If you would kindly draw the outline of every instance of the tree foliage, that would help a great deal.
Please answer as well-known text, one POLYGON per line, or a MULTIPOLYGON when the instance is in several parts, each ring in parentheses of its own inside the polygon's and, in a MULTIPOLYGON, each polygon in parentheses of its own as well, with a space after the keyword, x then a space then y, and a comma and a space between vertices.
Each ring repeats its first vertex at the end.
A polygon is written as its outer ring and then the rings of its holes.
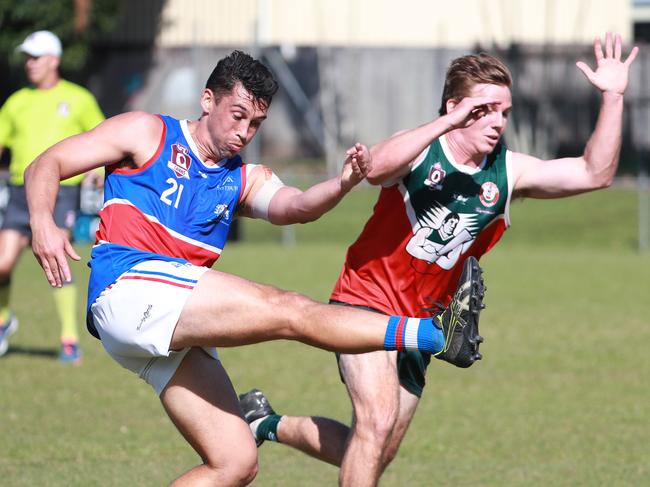
POLYGON ((86 64, 92 42, 112 31, 116 23, 120 8, 121 0, 87 0, 80 2, 73 0, 0 0, 0 60, 14 67, 21 63, 21 58, 14 49, 32 32, 39 30, 49 30, 60 36, 64 49, 60 67, 64 73, 80 72, 86 64), (85 2, 89 7, 86 27, 82 31, 75 23, 75 10, 85 2))

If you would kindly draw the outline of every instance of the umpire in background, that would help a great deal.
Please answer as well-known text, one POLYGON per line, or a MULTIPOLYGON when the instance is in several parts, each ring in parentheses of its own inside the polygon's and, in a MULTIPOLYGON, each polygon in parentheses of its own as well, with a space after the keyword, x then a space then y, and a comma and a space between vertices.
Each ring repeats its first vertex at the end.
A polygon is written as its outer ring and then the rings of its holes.
MULTIPOLYGON (((105 118, 92 94, 84 88, 61 78, 59 69, 62 47, 59 38, 50 31, 38 31, 29 35, 17 49, 23 53, 25 70, 30 86, 21 89, 11 95, 0 110, 0 152, 6 147, 11 150, 9 170, 9 200, 4 221, 0 229, 0 357, 7 352, 9 336, 18 329, 18 320, 9 305, 12 272, 21 253, 31 243, 31 232, 23 178, 24 169, 42 152, 64 138, 92 129, 105 118)), ((57 310, 61 325, 61 345, 59 359, 66 363, 80 363, 81 353, 78 342, 77 295, 76 286, 73 282, 53 291, 57 310)), ((85 176, 81 175, 62 181, 56 205, 55 215, 57 226, 66 232, 72 232, 79 204, 80 183, 85 176)))

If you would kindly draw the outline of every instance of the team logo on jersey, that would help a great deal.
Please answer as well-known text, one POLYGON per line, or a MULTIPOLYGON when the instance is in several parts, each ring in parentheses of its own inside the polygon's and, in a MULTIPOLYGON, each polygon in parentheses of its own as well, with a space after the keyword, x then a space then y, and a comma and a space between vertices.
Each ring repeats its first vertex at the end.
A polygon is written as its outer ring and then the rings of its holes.
POLYGON ((214 210, 214 214, 216 215, 216 218, 213 218, 212 221, 220 221, 225 218, 227 220, 231 219, 230 218, 230 212, 227 204, 217 204, 214 210))
POLYGON ((406 251, 414 258, 428 264, 436 264, 440 267, 447 270, 452 268, 458 260, 459 256, 469 248, 473 242, 478 229, 477 215, 472 213, 457 213, 434 202, 433 206, 418 217, 417 225, 413 229, 414 235, 407 244, 406 251))
POLYGON ((236 183, 235 179, 232 177, 228 175, 221 182, 219 186, 219 189, 225 191, 229 191, 234 192, 239 191, 239 187, 236 183))
POLYGON ((59 116, 64 117, 68 117, 70 114, 70 106, 68 102, 63 101, 58 104, 57 108, 57 112, 59 116))
POLYGON ((428 177, 424 180, 423 184, 428 187, 432 190, 438 190, 442 189, 442 183, 446 175, 446 171, 443 170, 440 162, 436 162, 429 170, 428 177))
POLYGON ((191 157, 188 148, 180 144, 173 144, 171 148, 172 148, 171 160, 167 164, 168 168, 172 169, 176 177, 189 179, 189 169, 191 165, 191 157))
POLYGON ((479 198, 482 204, 487 207, 491 207, 495 205, 499 200, 499 195, 500 195, 498 187, 495 183, 491 182, 486 182, 482 184, 480 193, 479 198))

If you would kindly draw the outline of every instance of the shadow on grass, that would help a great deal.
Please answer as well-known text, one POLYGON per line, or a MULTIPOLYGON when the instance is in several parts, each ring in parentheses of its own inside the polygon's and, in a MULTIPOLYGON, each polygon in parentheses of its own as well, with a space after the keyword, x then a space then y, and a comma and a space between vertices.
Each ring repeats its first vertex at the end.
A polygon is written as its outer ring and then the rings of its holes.
POLYGON ((27 355, 39 357, 54 358, 58 358, 59 350, 51 348, 35 347, 10 346, 5 355, 5 357, 16 354, 17 355, 27 355))

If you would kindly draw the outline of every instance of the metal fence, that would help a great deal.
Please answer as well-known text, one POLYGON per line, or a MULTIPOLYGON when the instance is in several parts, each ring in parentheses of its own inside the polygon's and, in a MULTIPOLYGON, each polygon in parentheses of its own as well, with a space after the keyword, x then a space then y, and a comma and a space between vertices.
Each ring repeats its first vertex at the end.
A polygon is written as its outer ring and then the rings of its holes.
MULTIPOLYGON (((356 141, 372 144, 402 129, 416 126, 436 118, 446 69, 451 59, 468 52, 451 49, 414 49, 319 47, 290 50, 275 47, 261 49, 259 53, 280 79, 282 86, 272 105, 268 121, 259 135, 261 158, 272 159, 325 158, 339 161, 344 148, 356 141)), ((513 72, 513 114, 506 138, 513 149, 545 157, 580 154, 594 126, 599 107, 599 95, 574 65, 578 59, 595 66, 591 46, 538 47, 534 46, 513 46, 507 49, 484 49, 505 60, 513 72)), ((192 118, 198 117, 198 94, 216 62, 232 48, 196 48, 184 49, 161 49, 147 62, 136 61, 133 53, 128 55, 128 62, 120 62, 124 52, 107 53, 103 70, 95 76, 95 85, 105 100, 122 101, 120 106, 110 106, 109 114, 128 109, 141 109, 192 118), (111 92, 130 90, 128 97, 111 97, 111 92)), ((632 71, 626 102, 626 114, 621 169, 625 173, 637 173, 645 153, 650 152, 650 54, 643 48, 632 71)), ((143 58, 148 54, 141 52, 138 57, 143 58)))
MULTIPOLYGON (((402 129, 418 126, 437 117, 446 68, 452 59, 470 51, 450 49, 313 47, 293 49, 270 47, 256 50, 281 81, 281 89, 274 100, 268 119, 258 137, 254 160, 302 159, 327 160, 328 172, 335 173, 342 162, 344 149, 356 141, 373 144, 402 129)), ((476 47, 473 51, 485 50, 502 58, 510 67, 513 74, 513 112, 506 139, 510 148, 544 158, 580 154, 594 127, 600 104, 600 96, 574 65, 578 59, 595 66, 591 46, 513 46, 504 49, 476 47)), ((108 116, 132 108, 190 118, 199 117, 198 99, 201 88, 219 58, 236 48, 248 50, 246 45, 223 48, 198 47, 150 50, 146 46, 138 50, 103 46, 101 52, 101 61, 89 82, 108 116)), ((650 48, 643 45, 633 68, 627 95, 620 174, 647 174, 650 157, 650 48)), ((640 196, 640 214, 648 215, 640 196)))

